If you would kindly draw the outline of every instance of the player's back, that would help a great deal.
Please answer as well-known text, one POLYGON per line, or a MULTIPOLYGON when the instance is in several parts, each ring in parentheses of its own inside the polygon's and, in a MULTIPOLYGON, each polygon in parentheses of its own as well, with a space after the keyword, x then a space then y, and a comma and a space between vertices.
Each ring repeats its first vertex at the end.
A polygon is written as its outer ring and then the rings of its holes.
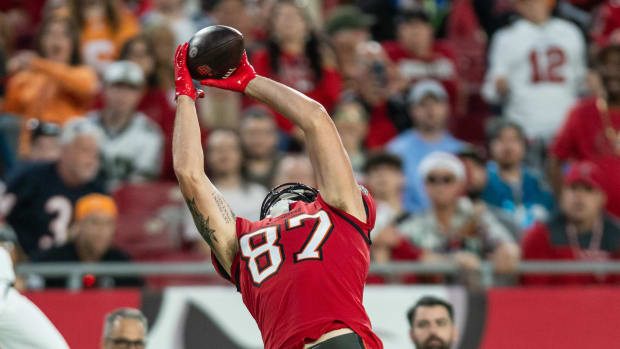
POLYGON ((365 341, 367 348, 382 348, 380 341, 371 331, 370 322, 362 304, 363 289, 369 266, 369 232, 374 224, 374 205, 370 196, 363 195, 368 214, 367 222, 362 222, 342 211, 327 205, 320 196, 312 203, 296 202, 287 214, 253 223, 241 218, 237 218, 237 233, 239 238, 240 250, 232 266, 233 279, 242 294, 244 303, 257 322, 262 334, 265 348, 302 348, 304 343, 316 340, 324 333, 341 328, 351 328, 365 341))

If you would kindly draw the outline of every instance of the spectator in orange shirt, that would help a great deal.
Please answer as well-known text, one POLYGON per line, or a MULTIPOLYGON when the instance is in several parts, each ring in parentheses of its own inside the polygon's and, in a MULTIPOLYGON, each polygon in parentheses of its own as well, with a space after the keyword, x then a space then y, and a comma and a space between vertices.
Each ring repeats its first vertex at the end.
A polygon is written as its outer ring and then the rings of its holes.
MULTIPOLYGON (((9 72, 16 73, 8 80, 4 108, 5 112, 12 113, 25 118, 36 118, 44 122, 50 122, 61 124, 74 117, 81 116, 88 110, 97 88, 97 77, 95 71, 80 64, 80 57, 78 49, 79 37, 74 23, 65 18, 49 17, 42 25, 37 41, 37 52, 23 52, 11 59, 8 65, 9 72)), ((27 154, 29 137, 25 127, 22 127, 20 138, 20 154, 27 154)))
POLYGON ((104 66, 117 58, 125 41, 134 36, 140 31, 139 23, 130 11, 121 5, 120 2, 113 0, 71 0, 69 8, 70 13, 66 13, 76 20, 81 34, 81 53, 86 64, 101 72, 104 66))

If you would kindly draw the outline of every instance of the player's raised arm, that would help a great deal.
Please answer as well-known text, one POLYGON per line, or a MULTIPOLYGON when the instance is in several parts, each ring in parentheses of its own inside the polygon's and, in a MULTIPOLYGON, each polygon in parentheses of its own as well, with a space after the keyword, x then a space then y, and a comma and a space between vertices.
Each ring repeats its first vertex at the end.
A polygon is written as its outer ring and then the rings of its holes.
POLYGON ((234 215, 218 191, 205 174, 204 169, 204 157, 201 142, 199 125, 195 107, 195 99, 203 93, 195 89, 186 66, 186 58, 187 44, 179 46, 175 55, 175 77, 177 104, 173 138, 173 157, 174 169, 182 192, 190 210, 199 233, 210 246, 218 260, 229 274, 233 259, 238 250, 238 242, 236 238, 236 224, 234 215))
POLYGON ((362 221, 366 221, 366 214, 359 187, 355 180, 351 165, 335 126, 330 117, 322 105, 299 92, 282 84, 262 76, 257 76, 252 66, 248 63, 246 54, 244 53, 240 64, 236 71, 227 79, 220 80, 208 79, 200 82, 205 85, 241 92, 269 106, 292 121, 304 131, 309 155, 315 170, 318 188, 324 201, 351 214, 362 221))

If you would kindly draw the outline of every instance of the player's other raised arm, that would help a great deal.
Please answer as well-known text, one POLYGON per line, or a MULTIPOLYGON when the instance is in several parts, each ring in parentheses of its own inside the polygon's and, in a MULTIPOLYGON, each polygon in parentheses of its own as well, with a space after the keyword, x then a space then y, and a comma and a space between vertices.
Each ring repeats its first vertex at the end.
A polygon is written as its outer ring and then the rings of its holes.
POLYGON ((238 250, 238 242, 236 238, 236 223, 234 215, 218 191, 205 174, 204 169, 204 157, 201 142, 199 125, 195 107, 195 100, 202 92, 195 89, 186 66, 185 60, 187 48, 187 44, 179 46, 175 55, 175 76, 177 105, 173 136, 173 157, 174 169, 182 192, 197 228, 202 237, 210 246, 219 262, 229 274, 233 259, 238 250))
POLYGON ((268 105, 300 127, 304 132, 309 155, 315 170, 318 188, 324 201, 333 206, 343 210, 362 221, 366 221, 366 214, 359 187, 355 180, 351 165, 335 126, 330 117, 322 105, 299 92, 275 81, 255 74, 244 53, 241 64, 230 78, 222 80, 203 80, 201 84, 242 92, 251 97, 268 105))

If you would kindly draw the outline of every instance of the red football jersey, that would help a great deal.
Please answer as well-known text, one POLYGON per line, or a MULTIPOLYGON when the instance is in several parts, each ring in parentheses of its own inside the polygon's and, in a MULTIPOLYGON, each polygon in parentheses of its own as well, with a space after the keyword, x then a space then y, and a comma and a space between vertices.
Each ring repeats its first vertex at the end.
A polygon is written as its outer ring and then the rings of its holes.
MULTIPOLYGON (((313 203, 295 202, 289 213, 255 222, 237 217, 237 232, 240 248, 232 264, 230 281, 234 283, 242 295, 244 303, 257 322, 266 349, 292 349, 303 348, 304 344, 317 340, 323 333, 342 328, 350 328, 363 339, 367 349, 380 349, 384 346, 371 329, 371 325, 362 303, 364 285, 370 264, 369 233, 375 223, 375 205, 370 195, 363 189, 363 198, 367 214, 367 222, 363 222, 343 211, 328 205, 319 195, 313 203)), ((217 270, 227 278, 226 274, 213 255, 213 260, 217 270)))

